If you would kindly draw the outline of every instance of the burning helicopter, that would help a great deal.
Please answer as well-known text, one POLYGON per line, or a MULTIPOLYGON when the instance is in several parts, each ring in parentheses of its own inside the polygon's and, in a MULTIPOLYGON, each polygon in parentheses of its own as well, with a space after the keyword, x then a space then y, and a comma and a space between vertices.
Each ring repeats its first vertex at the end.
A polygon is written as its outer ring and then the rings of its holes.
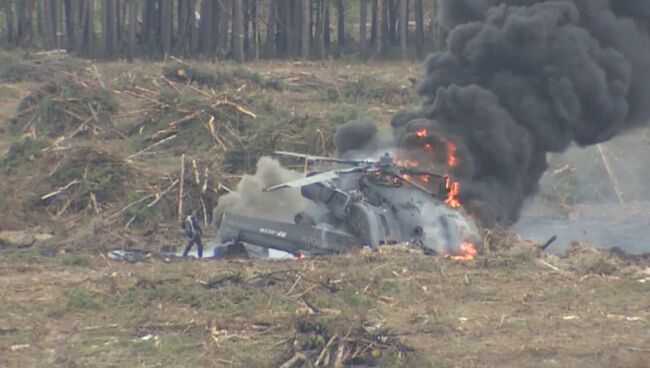
POLYGON ((455 198, 458 189, 448 176, 410 166, 402 165, 387 152, 377 160, 356 160, 307 155, 291 152, 277 151, 274 155, 304 160, 306 169, 309 163, 331 164, 336 166, 329 170, 312 172, 303 178, 267 187, 262 190, 272 197, 275 191, 298 189, 303 197, 317 204, 318 211, 295 213, 294 223, 282 222, 239 215, 231 212, 224 212, 217 222, 215 257, 234 250, 241 251, 248 245, 283 251, 297 256, 331 254, 339 253, 366 245, 376 249, 382 245, 406 243, 419 247, 432 254, 447 254, 453 257, 474 256, 480 239, 476 225, 464 212, 455 198))

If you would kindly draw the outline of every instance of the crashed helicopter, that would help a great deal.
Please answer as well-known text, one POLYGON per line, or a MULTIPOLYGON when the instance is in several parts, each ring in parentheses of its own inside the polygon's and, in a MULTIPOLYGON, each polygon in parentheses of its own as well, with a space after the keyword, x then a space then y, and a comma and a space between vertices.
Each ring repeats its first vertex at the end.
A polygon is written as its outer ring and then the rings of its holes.
POLYGON ((307 155, 292 152, 276 151, 275 155, 305 160, 305 169, 309 163, 337 165, 333 169, 308 173, 304 178, 267 187, 262 190, 272 197, 274 191, 299 189, 302 196, 318 204, 320 210, 313 213, 301 212, 295 214, 294 223, 281 222, 224 212, 216 222, 217 229, 213 256, 217 257, 228 253, 245 251, 249 246, 278 250, 297 256, 309 256, 340 253, 365 246, 375 249, 382 245, 405 243, 422 248, 427 253, 463 256, 467 252, 475 254, 480 241, 479 231, 474 223, 457 204, 453 197, 456 188, 449 176, 400 164, 388 152, 376 160, 356 160, 307 155))

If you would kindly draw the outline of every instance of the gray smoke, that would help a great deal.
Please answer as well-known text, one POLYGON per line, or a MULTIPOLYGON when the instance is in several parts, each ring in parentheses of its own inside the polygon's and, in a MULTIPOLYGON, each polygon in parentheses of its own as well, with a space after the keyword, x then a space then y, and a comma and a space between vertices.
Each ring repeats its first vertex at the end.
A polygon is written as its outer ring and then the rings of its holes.
MULTIPOLYGON (((418 89, 423 99, 421 110, 396 115, 391 122, 395 146, 419 152, 420 157, 435 163, 450 152, 445 151, 446 142, 454 141, 460 164, 452 170, 461 183, 461 200, 469 211, 487 225, 497 222, 508 224, 517 221, 523 200, 537 190, 539 180, 547 167, 546 152, 563 152, 573 141, 583 146, 607 141, 622 132, 646 124, 650 118, 650 43, 648 32, 650 17, 650 0, 439 0, 441 22, 450 34, 447 40, 448 51, 431 54, 425 63, 426 77, 418 89), (430 134, 424 138, 414 133, 425 127, 430 134), (423 143, 434 148, 425 151, 423 143)), ((336 135, 347 136, 347 125, 336 135)), ((349 151, 361 147, 346 147, 349 151)))
POLYGON ((246 216, 251 216, 276 221, 293 222, 295 213, 309 209, 313 212, 317 207, 315 203, 304 198, 298 189, 285 189, 268 193, 261 191, 265 188, 301 178, 300 173, 282 167, 278 161, 268 157, 263 157, 258 161, 255 175, 245 175, 239 183, 236 190, 221 197, 212 217, 218 222, 224 212, 230 212, 246 216))

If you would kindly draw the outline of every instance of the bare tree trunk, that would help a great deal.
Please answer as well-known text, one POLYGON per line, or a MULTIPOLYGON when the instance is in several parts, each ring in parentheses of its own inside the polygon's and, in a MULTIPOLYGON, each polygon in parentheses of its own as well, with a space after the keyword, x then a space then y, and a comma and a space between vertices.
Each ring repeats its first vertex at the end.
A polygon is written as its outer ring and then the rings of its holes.
POLYGON ((360 50, 359 54, 362 59, 366 57, 367 49, 367 0, 360 0, 360 17, 359 40, 359 46, 360 50))
POLYGON ((340 49, 345 48, 345 6, 343 0, 337 0, 337 33, 338 45, 340 49))
POLYGON ((243 45, 244 55, 247 55, 250 49, 250 44, 249 40, 250 32, 249 26, 250 18, 251 0, 243 0, 242 3, 243 31, 242 29, 243 38, 242 36, 243 41, 243 45))
POLYGON ((132 62, 134 58, 136 53, 137 41, 136 37, 137 25, 137 0, 129 0, 129 11, 128 38, 128 42, 127 61, 132 62))
POLYGON ((383 58, 385 54, 386 45, 386 35, 385 33, 386 29, 385 25, 386 17, 386 13, 384 10, 387 4, 387 0, 379 0, 377 3, 377 25, 376 27, 377 31, 377 35, 376 50, 373 56, 373 59, 379 58, 383 58))
POLYGON ((115 0, 115 24, 114 31, 115 49, 118 54, 122 56, 123 50, 123 34, 124 20, 123 7, 125 0, 115 0))
POLYGON ((423 0, 416 0, 415 5, 415 11, 416 33, 416 46, 418 58, 420 58, 423 56, 424 34, 424 28, 423 5, 423 0))
POLYGON ((398 0, 387 0, 387 5, 385 9, 387 16, 384 21, 387 22, 388 30, 388 38, 392 45, 397 45, 398 41, 397 32, 397 28, 399 7, 398 0))
MULTIPOLYGON (((33 16, 35 5, 35 0, 25 0, 25 16, 24 21, 25 21, 24 25, 25 37, 29 44, 33 44, 35 40, 34 33, 33 20, 33 16)), ((19 1, 20 4, 24 1, 19 1)))
POLYGON ((78 53, 88 56, 92 56, 95 55, 96 43, 94 17, 94 0, 85 2, 83 18, 83 30, 81 40, 78 49, 78 53))
POLYGON ((140 46, 143 47, 144 54, 148 56, 152 56, 157 52, 159 33, 158 26, 159 21, 158 17, 157 0, 144 0, 143 7, 143 23, 141 31, 141 35, 143 39, 140 46))
POLYGON ((302 15, 301 0, 292 0, 291 13, 290 11, 291 21, 291 33, 293 36, 292 52, 292 56, 300 57, 301 53, 301 47, 302 19, 302 15))
POLYGON ((202 0, 201 3, 199 30, 199 52, 204 55, 211 57, 213 56, 213 46, 214 42, 213 38, 214 34, 213 25, 214 22, 212 18, 213 14, 213 6, 219 6, 210 0, 202 0))
POLYGON ((371 27, 370 44, 374 46, 376 46, 377 38, 377 29, 378 13, 379 1, 382 1, 380 0, 372 0, 371 22, 371 27))
POLYGON ((36 34, 43 42, 47 42, 48 35, 46 34, 45 27, 44 22, 45 24, 44 17, 44 3, 40 0, 36 2, 36 34))
POLYGON ((118 37, 119 33, 118 28, 120 24, 119 15, 119 9, 118 5, 121 0, 113 0, 111 6, 112 4, 112 10, 111 8, 113 18, 111 26, 111 46, 113 58, 116 55, 118 42, 118 37))
POLYGON ((323 42, 323 13, 322 0, 313 0, 316 6, 316 10, 313 15, 314 21, 314 36, 312 44, 313 44, 315 48, 316 56, 320 58, 322 54, 323 42))
POLYGON ((16 44, 19 45, 24 41, 26 33, 26 5, 24 1, 17 1, 16 8, 17 27, 17 31, 16 44))
POLYGON ((330 9, 329 0, 323 0, 324 3, 323 8, 323 27, 324 25, 323 33, 324 45, 326 50, 330 49, 331 42, 330 21, 330 9))
POLYGON ((162 10, 161 8, 162 17, 161 15, 162 51, 165 58, 170 54, 172 50, 172 44, 173 22, 173 0, 162 0, 162 10))
POLYGON ((401 55, 403 59, 408 59, 408 47, 407 43, 408 27, 408 0, 400 0, 400 9, 399 11, 400 19, 399 23, 400 27, 399 34, 400 32, 400 41, 401 55))
POLYGON ((181 55, 187 55, 187 51, 191 41, 188 40, 188 28, 189 18, 188 9, 190 5, 190 1, 177 0, 177 17, 176 24, 177 22, 176 40, 174 50, 175 53, 181 55))
POLYGON ((111 26, 113 20, 111 15, 112 7, 112 0, 102 0, 101 27, 101 50, 102 48, 101 56, 103 59, 107 59, 111 56, 110 43, 111 32, 109 29, 111 26))
POLYGON ((65 14, 66 42, 66 47, 68 51, 72 51, 76 42, 77 32, 78 27, 77 20, 77 16, 78 0, 65 0, 64 3, 65 14))
POLYGON ((231 0, 219 0, 220 5, 219 10, 218 23, 219 21, 218 33, 220 49, 220 53, 222 56, 227 55, 232 51, 232 37, 229 37, 230 32, 231 28, 230 24, 232 7, 231 0))
POLYGON ((116 5, 115 0, 103 0, 102 9, 102 57, 105 59, 110 59, 115 57, 116 45, 116 5))
POLYGON ((178 0, 178 18, 177 23, 178 25, 175 52, 186 56, 193 55, 195 51, 195 43, 193 38, 195 37, 195 20, 196 22, 195 8, 196 0, 178 0))
POLYGON ((434 50, 437 51, 444 50, 446 47, 446 32, 443 27, 439 24, 438 20, 438 16, 439 8, 438 1, 434 1, 433 3, 431 25, 431 31, 433 39, 434 50))
POLYGON ((5 34, 7 42, 10 44, 15 44, 14 18, 13 5, 14 0, 5 0, 4 5, 5 14, 6 34, 5 34))
POLYGON ((270 0, 268 13, 267 24, 267 29, 265 49, 266 57, 271 58, 275 56, 276 45, 277 17, 277 0, 270 0))
POLYGON ((311 17, 310 12, 311 8, 310 4, 310 0, 301 0, 300 4, 301 6, 301 13, 302 27, 301 34, 301 57, 308 60, 310 51, 310 38, 311 28, 310 21, 311 17))
POLYGON ((329 35, 329 19, 327 15, 329 6, 328 0, 322 0, 322 4, 320 18, 320 37, 318 37, 318 42, 319 56, 322 60, 326 58, 326 48, 328 48, 329 35))
POLYGON ((286 57, 287 49, 287 32, 288 32, 286 19, 285 18, 286 13, 285 9, 286 9, 288 5, 287 0, 279 0, 277 4, 276 24, 276 48, 278 57, 286 57))
POLYGON ((240 62, 240 63, 244 61, 243 39, 242 8, 242 0, 233 0, 233 7, 232 30, 232 43, 233 47, 232 52, 233 58, 236 62, 240 62))
POLYGON ((292 31, 293 25, 291 13, 291 0, 286 0, 283 9, 282 17, 284 25, 285 32, 284 34, 286 43, 285 44, 284 57, 290 57, 294 55, 294 40, 295 36, 292 31))
POLYGON ((54 40, 55 34, 53 21, 52 8, 52 0, 44 0, 43 18, 44 22, 44 34, 45 36, 44 41, 44 45, 46 49, 50 49, 54 48, 55 41, 54 40))
POLYGON ((253 59, 255 61, 259 60, 259 45, 260 39, 258 19, 258 4, 257 0, 251 0, 251 22, 253 37, 252 36, 253 59))
POLYGON ((190 55, 195 55, 197 51, 198 45, 198 34, 196 26, 196 0, 188 0, 188 31, 189 33, 188 37, 189 43, 189 47, 188 45, 190 55))

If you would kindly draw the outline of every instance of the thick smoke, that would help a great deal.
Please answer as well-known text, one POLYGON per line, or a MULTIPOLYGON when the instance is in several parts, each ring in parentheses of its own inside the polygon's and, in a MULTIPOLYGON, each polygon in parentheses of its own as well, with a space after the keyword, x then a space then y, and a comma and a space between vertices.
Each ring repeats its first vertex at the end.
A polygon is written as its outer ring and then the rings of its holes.
POLYGON ((245 175, 239 183, 236 190, 221 197, 212 217, 218 222, 224 212, 232 212, 240 215, 257 217, 275 221, 293 222, 295 213, 309 210, 314 211, 318 208, 313 202, 303 197, 298 189, 287 189, 276 191, 271 194, 263 192, 264 188, 301 178, 300 173, 282 167, 278 161, 267 157, 263 157, 258 161, 255 175, 245 175))
MULTIPOLYGON (((648 33, 650 18, 650 0, 439 0, 442 25, 448 30, 447 51, 431 54, 425 64, 427 76, 419 88, 423 101, 420 111, 397 114, 392 120, 394 146, 413 150, 433 164, 440 163, 430 158, 449 155, 449 142, 454 142, 460 163, 451 170, 461 182, 461 200, 468 210, 488 225, 498 222, 509 224, 517 220, 524 199, 537 190, 539 179, 547 168, 546 152, 563 152, 573 142, 583 146, 604 142, 624 131, 646 124, 650 117, 650 43, 648 33), (425 127, 429 134, 424 140, 429 149, 423 149, 422 137, 416 133, 425 127)), ((348 136, 348 127, 344 125, 337 135, 348 136)), ((362 147, 347 146, 345 151, 357 150, 362 147)), ((374 141, 364 136, 359 142, 374 141)), ((357 131, 351 131, 352 136, 361 136, 357 131)), ((358 124, 349 125, 358 131, 358 124)))

